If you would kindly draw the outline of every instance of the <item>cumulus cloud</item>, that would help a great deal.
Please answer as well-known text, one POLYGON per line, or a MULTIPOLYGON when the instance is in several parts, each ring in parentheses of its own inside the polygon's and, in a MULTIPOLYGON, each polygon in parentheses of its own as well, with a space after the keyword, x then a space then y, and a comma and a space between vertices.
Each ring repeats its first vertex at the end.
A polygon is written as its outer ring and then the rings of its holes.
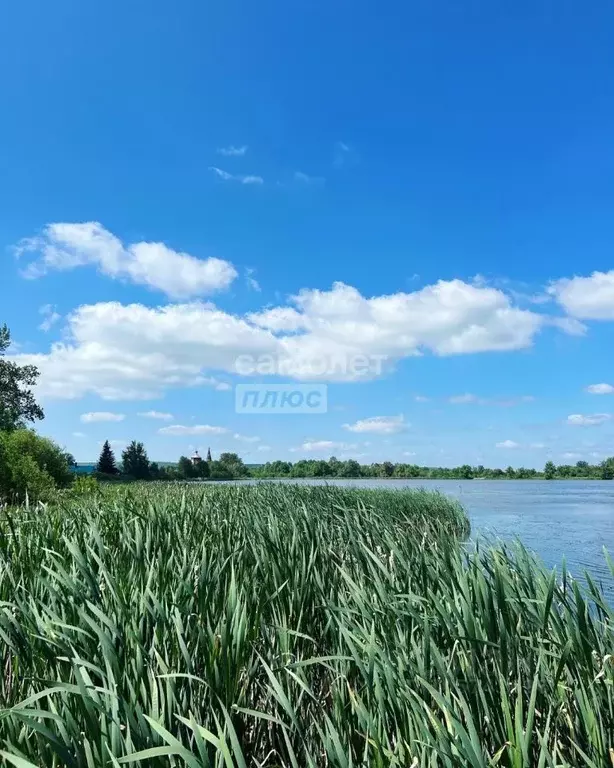
POLYGON ((401 432, 408 428, 409 424, 404 421, 404 417, 402 414, 394 417, 377 416, 359 420, 352 424, 344 424, 343 427, 348 430, 357 433, 390 434, 401 432))
POLYGON ((519 443, 509 439, 501 442, 496 443, 496 448, 503 449, 515 449, 519 447, 519 443))
POLYGON ((123 305, 115 301, 81 306, 67 317, 62 343, 53 344, 48 354, 13 355, 15 361, 37 365, 41 372, 39 397, 74 398, 92 392, 107 400, 157 398, 171 387, 208 386, 227 390, 231 385, 215 377, 217 372, 237 373, 243 376, 263 373, 257 370, 239 370, 238 360, 246 355, 252 360, 268 357, 275 372, 298 380, 347 381, 377 378, 404 358, 431 353, 440 356, 521 349, 531 345, 543 322, 540 315, 513 307, 508 296, 499 290, 454 280, 440 282, 417 291, 367 298, 351 286, 336 282, 330 291, 304 289, 286 304, 242 316, 221 310, 209 302, 178 303, 154 308, 139 304, 123 305))
POLYGON ((159 242, 139 242, 127 245, 97 222, 79 223, 55 223, 48 225, 40 236, 23 240, 17 247, 16 251, 20 257, 30 253, 36 254, 37 258, 29 263, 24 272, 25 277, 36 278, 55 270, 64 271, 87 265, 95 266, 100 272, 110 277, 120 279, 161 291, 175 299, 206 295, 227 288, 237 275, 235 268, 229 262, 213 257, 202 259, 174 250, 159 242))
POLYGON ((589 415, 573 414, 568 416, 567 420, 567 424, 575 426, 598 426, 603 424, 612 418, 610 414, 595 414, 589 415))
POLYGON ((226 428, 218 426, 204 425, 193 425, 189 426, 181 425, 170 425, 172 426, 163 427, 158 430, 158 433, 164 435, 178 436, 197 435, 215 435, 226 434, 229 430, 226 428))
POLYGON ((329 291, 305 289, 291 299, 291 307, 278 307, 249 315, 250 322, 278 333, 304 331, 288 341, 288 348, 312 346, 314 354, 323 343, 332 351, 336 348, 368 354, 385 356, 393 360, 430 351, 438 355, 448 355, 527 348, 544 323, 541 315, 513 307, 508 296, 498 289, 478 286, 458 280, 438 282, 414 292, 365 298, 353 287, 337 281, 329 291))
POLYGON ((80 420, 84 423, 107 422, 120 422, 124 420, 125 416, 124 414, 109 412, 89 412, 81 415, 80 420))
POLYGON ((249 351, 255 354, 275 352, 278 344, 269 332, 257 329, 241 319, 218 310, 210 304, 181 304, 152 309, 138 304, 126 306, 113 302, 78 307, 69 317, 64 342, 54 344, 48 354, 21 354, 13 357, 17 362, 37 365, 41 373, 38 395, 45 398, 70 399, 93 393, 107 400, 159 398, 168 388, 206 386, 228 390, 230 385, 205 372, 212 369, 233 371, 237 355, 249 351))
POLYGON ((218 148, 217 153, 223 156, 229 157, 244 156, 248 149, 248 145, 237 146, 231 145, 227 147, 218 148))
POLYGON ((174 418, 172 414, 168 413, 152 410, 150 411, 138 413, 138 416, 141 417, 150 419, 166 421, 170 421, 174 418))
POLYGON ((586 387, 585 391, 591 394, 601 395, 612 394, 614 393, 614 388, 611 384, 605 383, 600 383, 598 384, 593 384, 586 387))
POLYGON ((581 319, 614 320, 614 270, 607 272, 594 271, 589 277, 577 277, 561 279, 551 283, 547 292, 571 315, 581 319))
POLYGON ((245 185, 260 185, 264 183, 264 179, 260 176, 254 175, 247 175, 233 174, 217 167, 211 166, 209 169, 219 178, 225 181, 235 181, 245 185))

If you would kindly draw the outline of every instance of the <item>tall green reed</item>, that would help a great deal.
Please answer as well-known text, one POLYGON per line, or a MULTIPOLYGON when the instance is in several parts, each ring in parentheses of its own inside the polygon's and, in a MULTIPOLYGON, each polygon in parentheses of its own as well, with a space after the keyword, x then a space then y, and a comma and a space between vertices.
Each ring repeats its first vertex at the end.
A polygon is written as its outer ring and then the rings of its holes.
POLYGON ((128 765, 167 766, 611 766, 614 719, 612 610, 592 581, 585 590, 566 573, 549 573, 522 547, 466 553, 460 545, 469 528, 461 507, 441 495, 418 491, 384 491, 263 484, 256 486, 135 486, 109 489, 99 498, 66 499, 51 506, 6 511, 0 523, 0 743, 8 764, 83 767, 128 765))

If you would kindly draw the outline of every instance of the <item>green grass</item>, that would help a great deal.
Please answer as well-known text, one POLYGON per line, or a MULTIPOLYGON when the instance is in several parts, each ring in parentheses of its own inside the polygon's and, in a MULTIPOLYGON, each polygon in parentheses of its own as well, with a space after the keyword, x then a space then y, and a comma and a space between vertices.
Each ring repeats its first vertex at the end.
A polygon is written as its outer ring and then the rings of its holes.
POLYGON ((568 575, 548 573, 522 549, 466 553, 458 541, 469 533, 467 520, 457 504, 430 492, 264 485, 239 487, 156 485, 106 489, 101 496, 66 499, 51 506, 0 512, 0 748, 7 764, 96 768, 100 766, 450 766, 611 766, 614 724, 613 613, 590 580, 584 592, 568 575))

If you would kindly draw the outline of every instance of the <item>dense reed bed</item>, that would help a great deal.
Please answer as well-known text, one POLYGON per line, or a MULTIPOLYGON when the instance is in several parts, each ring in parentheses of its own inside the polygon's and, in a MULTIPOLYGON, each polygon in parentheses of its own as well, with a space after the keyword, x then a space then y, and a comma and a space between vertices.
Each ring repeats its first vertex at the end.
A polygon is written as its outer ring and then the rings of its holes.
POLYGON ((611 766, 614 720, 613 613, 590 578, 584 591, 565 572, 548 573, 522 549, 465 552, 459 542, 469 531, 463 511, 445 497, 421 491, 377 491, 265 484, 255 487, 149 485, 107 490, 100 496, 0 512, 0 747, 6 764, 90 768, 102 766, 418 766, 611 766))

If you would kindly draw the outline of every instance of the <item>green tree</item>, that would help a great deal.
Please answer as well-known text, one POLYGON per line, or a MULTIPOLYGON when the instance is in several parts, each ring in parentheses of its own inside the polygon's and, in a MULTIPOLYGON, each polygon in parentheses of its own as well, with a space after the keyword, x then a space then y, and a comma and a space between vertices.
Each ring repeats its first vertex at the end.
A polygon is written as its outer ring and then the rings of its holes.
POLYGON ((13 362, 5 359, 5 354, 10 345, 10 331, 5 323, 0 329, 0 430, 8 431, 22 428, 29 422, 44 419, 44 413, 42 409, 36 402, 30 388, 35 385, 39 374, 38 369, 32 365, 20 366, 13 362))
POLYGON ((600 475, 601 479, 608 480, 614 479, 614 456, 603 461, 600 466, 600 475))
POLYGON ((359 478, 361 475, 361 469, 360 465, 355 459, 350 459, 345 462, 343 476, 350 478, 359 478))
POLYGON ((122 465, 123 473, 138 480, 145 480, 149 478, 149 460, 146 451, 142 442, 132 441, 122 453, 122 465))
POLYGON ((220 466, 225 468, 232 478, 240 478, 245 477, 249 474, 248 469, 238 454, 229 452, 221 453, 218 463, 220 466))
POLYGON ((545 465, 544 472, 544 478, 548 480, 554 479, 556 472, 556 467, 552 461, 548 461, 545 465))
POLYGON ((205 461, 200 461, 194 466, 195 476, 200 479, 208 479, 210 476, 210 466, 209 462, 205 461))
POLYGON ((212 480, 231 480, 235 478, 229 466, 221 462, 221 460, 214 460, 209 464, 210 470, 210 476, 212 480))
POLYGON ((117 467, 114 453, 111 448, 108 440, 105 440, 96 467, 96 472, 107 475, 116 475, 120 472, 117 467))
POLYGON ((67 487, 73 480, 72 468, 74 464, 74 458, 52 441, 26 429, 19 429, 0 433, 0 496, 6 499, 22 500, 27 493, 30 498, 45 500, 57 488, 67 487))
POLYGON ((177 468, 180 479, 189 479, 195 476, 193 464, 189 458, 185 456, 181 456, 179 459, 177 468))

